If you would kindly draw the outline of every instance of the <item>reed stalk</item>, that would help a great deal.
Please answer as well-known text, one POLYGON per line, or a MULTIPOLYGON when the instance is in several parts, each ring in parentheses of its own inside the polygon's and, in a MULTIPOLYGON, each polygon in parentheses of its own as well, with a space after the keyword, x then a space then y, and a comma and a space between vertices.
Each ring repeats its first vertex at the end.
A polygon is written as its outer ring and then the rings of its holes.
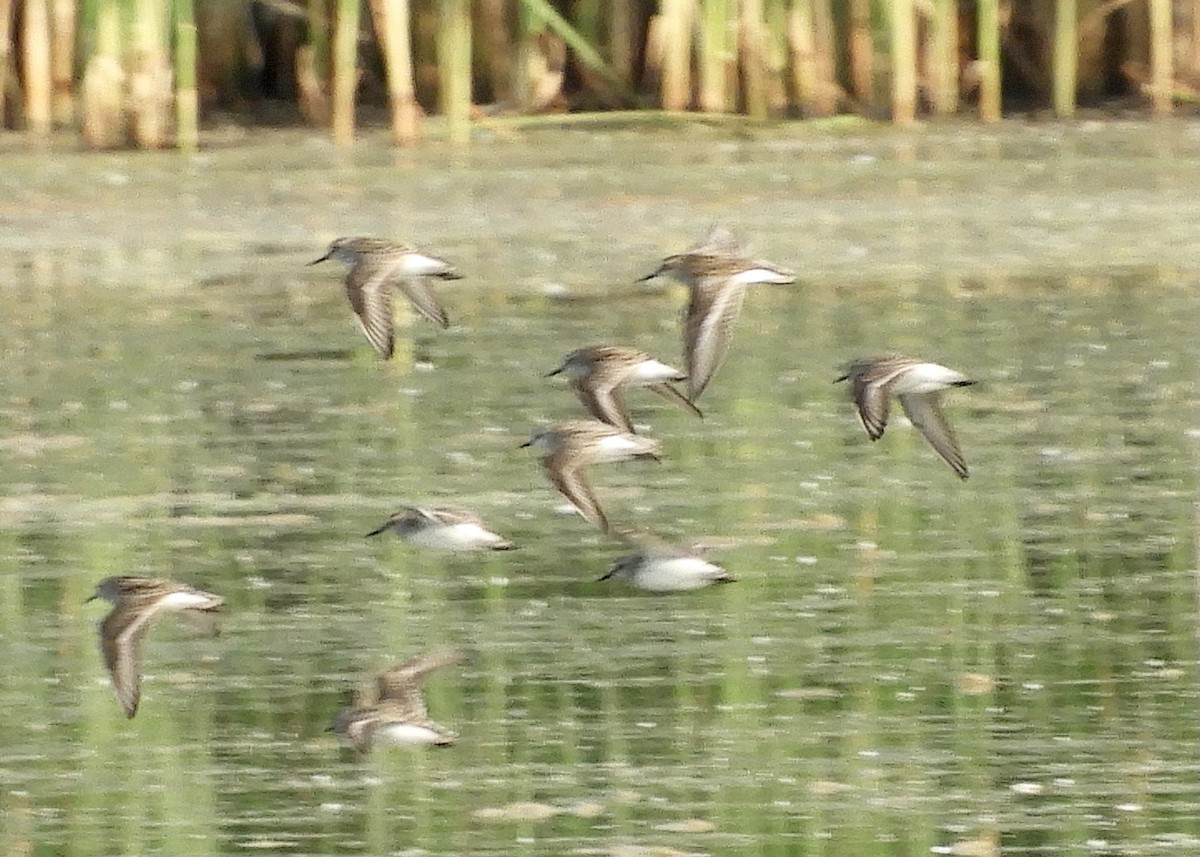
POLYGON ((330 120, 330 110, 328 89, 330 65, 330 43, 328 10, 325 0, 309 0, 307 10, 307 22, 308 42, 298 48, 296 58, 296 73, 299 108, 308 123, 315 126, 326 126, 330 120))
POLYGON ((917 61, 917 41, 913 0, 892 0, 891 11, 892 116, 894 124, 909 125, 915 123, 917 87, 916 71, 917 61))
POLYGON ((186 154, 192 154, 198 149, 198 98, 196 82, 197 72, 196 60, 197 42, 197 30, 195 21, 193 0, 175 0, 175 98, 176 120, 176 146, 186 154))
POLYGON ((931 99, 934 112, 941 115, 954 114, 958 108, 959 86, 959 66, 958 43, 959 34, 957 0, 936 0, 933 13, 931 41, 932 47, 927 73, 930 79, 931 99))
POLYGON ((787 90, 787 28, 788 0, 765 0, 762 24, 759 31, 763 50, 764 69, 766 78, 768 112, 772 115, 783 116, 790 106, 787 90))
POLYGON ((359 26, 359 0, 337 0, 336 15, 334 27, 332 65, 332 109, 331 114, 332 138, 335 145, 341 147, 352 146, 355 130, 355 97, 358 79, 357 64, 357 46, 359 26))
POLYGON ((26 0, 24 5, 23 60, 26 127, 35 134, 45 134, 50 131, 52 118, 52 88, 50 22, 46 0, 26 0))
POLYGON ((493 101, 503 103, 513 101, 513 46, 507 23, 508 3, 504 0, 478 0, 476 7, 477 25, 481 40, 481 49, 488 72, 493 101))
POLYGON ((413 81, 412 44, 409 40, 409 0, 371 0, 371 8, 375 15, 375 30, 382 44, 384 64, 387 68, 388 97, 392 110, 392 139, 397 146, 410 146, 416 142, 418 134, 417 127, 420 111, 417 105, 416 91, 413 81))
POLYGON ((121 11, 120 0, 98 0, 93 46, 86 67, 81 88, 81 131, 85 144, 94 148, 112 148, 126 143, 125 87, 126 75, 120 59, 122 54, 121 11))
POLYGON ((873 69, 874 63, 870 13, 870 0, 849 0, 849 51, 851 88, 854 96, 865 104, 873 104, 873 69))
POLYGON ((762 0, 740 0, 740 16, 738 32, 744 84, 745 111, 751 118, 764 119, 769 115, 767 82, 768 60, 766 53, 767 47, 763 22, 764 11, 762 0))
POLYGON ((734 98, 730 86, 730 65, 734 63, 734 48, 730 46, 731 14, 731 0, 702 0, 699 34, 699 106, 702 111, 721 113, 732 110, 734 98))
MULTIPOLYGON (((574 53, 578 60, 585 66, 595 72, 610 85, 612 93, 621 104, 637 104, 640 100, 604 60, 598 51, 583 38, 550 4, 547 0, 521 0, 527 13, 538 28, 546 27, 560 38, 574 53)), ((695 0, 685 0, 690 6, 695 0)))
POLYGON ((1173 41, 1171 0, 1149 0, 1151 87, 1152 113, 1156 116, 1171 115, 1173 104, 1173 41))
POLYGON ((470 0, 441 0, 438 33, 438 54, 439 98, 441 110, 447 121, 448 137, 453 144, 464 144, 470 141, 471 84, 471 25, 470 0))
POLYGON ((10 78, 10 66, 12 59, 10 51, 12 42, 12 23, 13 9, 12 0, 0 0, 0 128, 5 128, 7 98, 10 82, 16 77, 10 78))
POLYGON ((692 83, 691 74, 692 30, 695 18, 695 0, 661 0, 660 17, 662 24, 663 61, 662 66, 661 97, 663 110, 682 110, 687 108, 691 102, 692 83))
POLYGON ((792 85, 796 101, 804 117, 818 115, 819 85, 815 52, 815 40, 811 0, 793 0, 787 19, 787 34, 789 50, 791 57, 792 85))
POLYGON ((1000 21, 999 8, 999 0, 978 0, 977 10, 978 18, 978 63, 980 83, 979 109, 981 119, 986 122, 998 121, 1001 117, 1000 21))
POLYGON ((831 0, 811 0, 813 16, 815 53, 819 84, 818 98, 819 116, 833 116, 838 108, 839 98, 843 94, 837 83, 836 74, 836 53, 834 39, 834 21, 831 0))
POLYGON ((610 64, 617 79, 624 87, 630 85, 633 78, 635 55, 635 28, 636 0, 610 0, 608 16, 608 36, 610 64))
POLYGON ((1053 68, 1053 105, 1056 115, 1060 118, 1069 118, 1074 115, 1076 104, 1076 85, 1078 65, 1078 24, 1076 0, 1056 0, 1055 13, 1053 68))
POLYGON ((128 108, 132 118, 131 129, 135 143, 141 148, 152 149, 163 147, 167 139, 173 93, 172 74, 167 58, 169 53, 169 31, 164 8, 160 0, 136 0, 132 25, 132 65, 129 79, 128 108))
POLYGON ((76 33, 76 0, 53 0, 52 11, 52 35, 51 56, 53 93, 52 98, 52 118, 58 126, 69 126, 74 118, 74 95, 73 91, 76 33))

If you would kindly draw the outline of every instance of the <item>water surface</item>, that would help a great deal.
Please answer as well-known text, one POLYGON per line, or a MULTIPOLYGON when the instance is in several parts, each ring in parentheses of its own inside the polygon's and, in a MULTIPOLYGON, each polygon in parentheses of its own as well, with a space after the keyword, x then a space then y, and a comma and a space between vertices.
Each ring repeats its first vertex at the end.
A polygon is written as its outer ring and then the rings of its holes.
POLYGON ((192 163, 164 154, 12 153, 0 215, 5 374, 0 401, 0 657, 8 664, 0 684, 0 851, 6 853, 855 854, 1179 854, 1200 848, 1196 615, 1197 368, 1200 133, 1183 124, 797 134, 787 131, 546 132, 483 140, 469 152, 397 154, 371 138, 347 156, 304 134, 218 143, 192 163), (707 541, 739 583, 667 598, 595 581, 623 550, 568 513, 521 444, 536 423, 579 416, 576 400, 545 374, 578 345, 622 342, 679 362, 679 286, 633 281, 719 220, 730 223, 760 255, 799 270, 799 284, 750 292, 726 363, 701 401, 703 422, 643 391, 628 395, 636 422, 664 442, 664 461, 598 467, 592 476, 608 515, 682 542, 707 541), (467 279, 438 286, 454 325, 447 331, 410 319, 391 364, 378 363, 351 319, 335 266, 304 267, 335 235, 359 232, 415 239, 460 265, 467 279), (141 712, 126 722, 103 672, 94 630, 105 609, 83 601, 105 574, 163 575, 222 593, 229 605, 217 637, 165 621, 148 638, 141 712), (833 378, 844 360, 887 350, 935 359, 980 380, 945 401, 972 471, 962 483, 899 415, 872 445, 833 378), (430 678, 430 715, 462 734, 453 748, 355 758, 324 730, 358 684, 392 662, 444 645, 463 646, 469 659, 430 678), (404 502, 466 504, 521 547, 505 554, 456 559, 362 536, 404 502))

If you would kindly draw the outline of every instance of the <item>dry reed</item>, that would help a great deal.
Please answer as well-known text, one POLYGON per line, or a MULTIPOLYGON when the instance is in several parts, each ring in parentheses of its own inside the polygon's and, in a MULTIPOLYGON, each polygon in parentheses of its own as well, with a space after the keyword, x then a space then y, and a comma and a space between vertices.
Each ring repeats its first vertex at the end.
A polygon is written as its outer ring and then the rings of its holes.
POLYGON ((1068 118, 1074 115, 1076 102, 1077 56, 1077 7, 1076 0, 1056 0, 1055 13, 1055 34, 1053 60, 1053 104, 1055 112, 1060 118, 1068 118))
POLYGON ((27 128, 35 134, 45 134, 50 131, 52 118, 52 91, 50 22, 46 0, 26 0, 24 7, 23 67, 25 90, 25 119, 27 128))
POLYGON ((915 121, 916 111, 917 81, 916 77, 917 53, 915 14, 912 0, 892 0, 891 11, 892 119, 896 124, 909 125, 915 121))

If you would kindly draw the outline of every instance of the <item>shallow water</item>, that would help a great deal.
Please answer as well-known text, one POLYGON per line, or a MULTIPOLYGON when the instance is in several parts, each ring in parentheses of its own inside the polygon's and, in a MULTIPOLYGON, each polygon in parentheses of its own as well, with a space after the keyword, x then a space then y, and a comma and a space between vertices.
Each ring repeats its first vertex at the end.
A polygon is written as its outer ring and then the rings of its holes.
POLYGON ((1196 546, 1200 130, 1190 124, 820 133, 597 130, 481 139, 471 152, 396 154, 374 136, 346 156, 299 132, 215 144, 202 156, 7 152, 0 212, 5 378, 0 406, 0 657, 7 663, 0 689, 0 853, 865 854, 1178 854, 1200 849, 1196 546), (568 513, 521 444, 536 423, 580 415, 573 397, 545 375, 568 350, 594 341, 630 344, 678 362, 681 288, 633 281, 720 219, 764 257, 799 270, 799 284, 750 292, 727 360, 701 401, 703 422, 640 390, 628 396, 636 421, 664 443, 663 462, 597 466, 592 477, 608 515, 678 541, 708 541, 737 584, 666 597, 595 581, 623 550, 568 513), (338 233, 410 237, 460 265, 467 279, 437 286, 454 324, 448 332, 414 320, 400 331, 397 360, 380 365, 353 324, 334 266, 303 267, 338 233), (961 483, 899 415, 879 443, 869 443, 833 376, 847 358, 880 351, 910 352, 960 369, 981 382, 945 399, 972 473, 961 483), (165 620, 148 636, 141 712, 126 722, 104 675, 94 631, 106 608, 83 602, 101 576, 160 575, 213 589, 229 600, 218 636, 165 620), (392 662, 447 644, 466 648, 468 660, 429 679, 430 715, 462 734, 453 748, 353 757, 325 729, 358 684, 392 662), (403 502, 465 504, 521 547, 508 553, 457 559, 363 536, 403 502))

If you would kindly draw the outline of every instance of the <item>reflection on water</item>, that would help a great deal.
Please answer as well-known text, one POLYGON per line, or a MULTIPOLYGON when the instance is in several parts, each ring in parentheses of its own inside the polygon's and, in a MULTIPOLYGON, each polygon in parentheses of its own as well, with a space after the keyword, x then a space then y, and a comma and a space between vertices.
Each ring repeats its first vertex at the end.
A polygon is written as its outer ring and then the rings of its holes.
MULTIPOLYGON (((577 234, 565 223, 537 221, 512 268, 485 265, 489 246, 516 260, 519 223, 484 230, 479 212, 514 202, 501 174, 481 173, 472 198, 436 202, 440 214, 463 204, 462 240, 435 244, 470 277, 441 291, 455 324, 446 332, 417 320, 400 330, 397 361, 380 365, 355 328, 338 281, 302 266, 351 215, 339 201, 365 192, 345 173, 331 211, 287 210, 313 240, 240 246, 223 228, 172 253, 139 243, 0 256, 7 302, 0 512, 0 701, 11 714, 0 726, 0 849, 5 853, 443 853, 1172 854, 1199 848, 1195 562, 1197 311, 1193 268, 1096 266, 1031 275, 937 273, 928 267, 751 291, 726 361, 706 395, 704 421, 647 394, 632 403, 636 421, 665 443, 663 461, 597 468, 592 479, 609 516, 682 542, 707 541, 739 583, 666 598, 596 581, 625 549, 569 514, 521 444, 535 423, 580 414, 572 394, 544 377, 569 349, 593 342, 624 343, 676 361, 681 290, 626 286, 664 251, 693 237, 620 233, 620 207, 577 234), (147 640, 142 707, 132 722, 120 715, 95 645, 102 608, 82 603, 102 576, 121 573, 173 577, 223 594, 229 605, 216 638, 164 621, 147 640), (892 349, 938 360, 982 381, 944 398, 972 472, 962 483, 897 413, 879 443, 866 440, 834 370, 848 357, 892 349), (325 729, 361 682, 393 662, 450 644, 465 647, 468 659, 429 678, 429 714, 462 736, 453 748, 353 756, 325 729), (519 546, 501 555, 453 557, 363 535, 405 502, 469 506, 519 546)), ((581 205, 617 204, 685 220, 664 190, 627 188, 619 175, 566 173, 563 182, 593 185, 581 205)), ((788 264, 788 230, 761 217, 743 229, 761 254, 788 264)), ((733 165, 715 163, 703 181, 727 189, 733 165)), ((749 205, 742 195, 728 203, 736 224, 749 205)), ((699 233, 718 206, 686 219, 699 233)), ((415 187, 455 187, 421 172, 415 187)))

